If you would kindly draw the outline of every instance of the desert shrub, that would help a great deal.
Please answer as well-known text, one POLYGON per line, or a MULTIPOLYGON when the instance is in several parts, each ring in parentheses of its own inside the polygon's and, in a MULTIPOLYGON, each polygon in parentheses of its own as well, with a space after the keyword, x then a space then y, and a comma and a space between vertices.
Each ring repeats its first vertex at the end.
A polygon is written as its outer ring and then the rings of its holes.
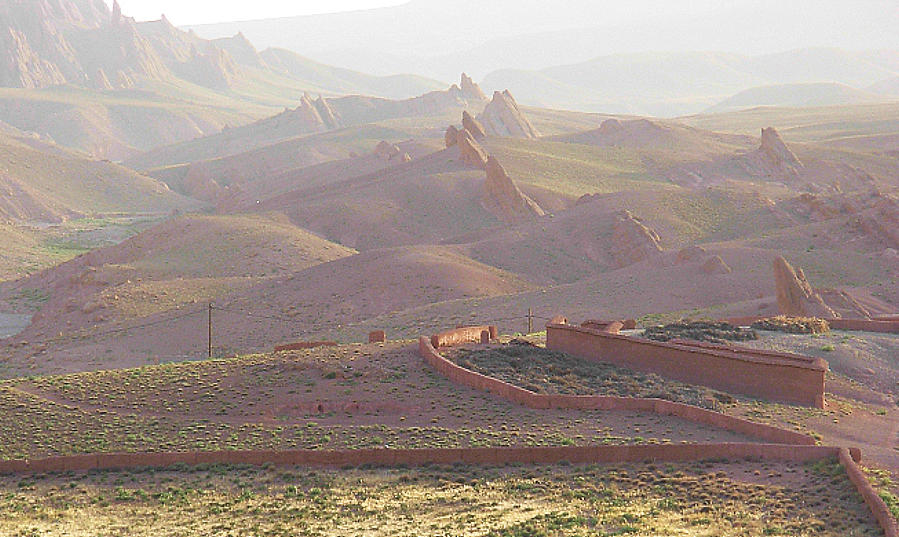
POLYGON ((686 321, 682 320, 669 324, 645 328, 644 337, 658 341, 668 341, 674 339, 686 339, 716 343, 723 343, 727 341, 745 341, 758 339, 757 333, 751 330, 742 329, 725 322, 695 321, 686 321))
POLYGON ((824 319, 812 317, 799 317, 777 316, 759 320, 750 325, 755 329, 769 331, 776 331, 795 334, 819 334, 828 332, 830 329, 829 323, 824 319))

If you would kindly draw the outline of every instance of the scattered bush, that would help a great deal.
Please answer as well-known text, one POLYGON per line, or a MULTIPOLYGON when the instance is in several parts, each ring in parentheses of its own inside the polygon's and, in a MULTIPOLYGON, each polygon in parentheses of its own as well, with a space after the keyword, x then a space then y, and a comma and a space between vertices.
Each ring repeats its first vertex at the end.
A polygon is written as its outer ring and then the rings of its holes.
POLYGON ((685 339, 715 343, 724 343, 728 341, 745 341, 758 339, 757 333, 751 330, 742 329, 725 322, 691 321, 682 320, 670 324, 645 328, 644 337, 658 341, 668 341, 674 339, 685 339))
POLYGON ((829 323, 824 319, 812 317, 799 317, 777 316, 757 321, 750 326, 755 329, 769 331, 776 331, 794 334, 819 334, 828 332, 830 329, 829 323))

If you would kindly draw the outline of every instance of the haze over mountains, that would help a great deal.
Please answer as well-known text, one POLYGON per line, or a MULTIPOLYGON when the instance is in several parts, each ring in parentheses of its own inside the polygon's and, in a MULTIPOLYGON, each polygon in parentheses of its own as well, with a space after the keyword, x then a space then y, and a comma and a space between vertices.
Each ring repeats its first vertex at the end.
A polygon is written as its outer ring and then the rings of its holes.
POLYGON ((899 24, 899 14, 891 1, 873 0, 858 4, 835 1, 692 2, 686 4, 648 0, 623 3, 576 0, 557 5, 544 2, 462 1, 449 10, 434 0, 418 0, 400 6, 347 13, 194 26, 198 34, 212 38, 241 32, 259 46, 277 46, 301 52, 321 61, 375 74, 416 73, 447 82, 466 70, 489 91, 511 89, 523 104, 568 109, 671 116, 698 112, 751 87, 800 83, 841 83, 863 90, 876 83, 897 76, 899 42, 893 29, 899 24))

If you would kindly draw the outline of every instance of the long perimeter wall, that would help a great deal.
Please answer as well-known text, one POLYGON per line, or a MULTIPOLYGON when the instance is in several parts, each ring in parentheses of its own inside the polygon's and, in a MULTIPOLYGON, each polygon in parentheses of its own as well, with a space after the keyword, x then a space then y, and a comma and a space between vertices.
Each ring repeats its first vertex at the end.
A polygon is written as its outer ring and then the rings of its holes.
POLYGON ((824 407, 824 388, 827 363, 819 358, 734 347, 683 342, 659 342, 562 324, 548 324, 547 329, 546 348, 565 352, 590 360, 613 363, 636 370, 654 373, 684 382, 771 400, 820 408, 824 407))

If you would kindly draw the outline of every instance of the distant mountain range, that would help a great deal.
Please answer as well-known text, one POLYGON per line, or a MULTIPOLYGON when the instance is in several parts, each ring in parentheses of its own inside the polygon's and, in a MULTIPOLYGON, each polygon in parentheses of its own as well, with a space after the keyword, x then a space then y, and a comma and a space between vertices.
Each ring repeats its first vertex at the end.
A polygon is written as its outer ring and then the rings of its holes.
POLYGON ((297 105, 306 93, 331 95, 359 94, 389 98, 409 98, 447 85, 414 75, 376 76, 324 65, 285 50, 270 49, 259 52, 240 34, 210 41, 174 27, 164 16, 158 21, 138 22, 124 15, 116 2, 110 10, 103 0, 0 0, 0 88, 10 88, 0 92, 0 120, 21 130, 37 132, 45 138, 104 158, 121 159, 158 146, 214 133, 229 125, 245 124, 297 105))
POLYGON ((637 0, 625 3, 591 0, 566 0, 563 5, 533 0, 458 0, 451 8, 436 0, 416 0, 399 6, 353 12, 193 26, 198 34, 210 38, 233 35, 239 31, 258 47, 273 46, 293 50, 322 62, 376 74, 412 73, 449 82, 463 71, 473 75, 487 91, 510 89, 522 104, 587 111, 673 116, 699 112, 752 87, 801 83, 840 83, 862 90, 878 82, 899 76, 899 12, 891 0, 870 0, 852 3, 835 0, 739 0, 727 3, 707 1, 684 3, 637 0))
POLYGON ((501 70, 490 73, 481 83, 486 89, 511 88, 523 103, 537 106, 643 115, 672 116, 696 113, 727 100, 729 107, 739 103, 746 107, 763 105, 808 106, 831 104, 850 104, 890 98, 875 94, 876 83, 899 76, 899 51, 850 52, 838 49, 801 49, 792 51, 755 57, 715 52, 648 53, 605 56, 581 63, 547 68, 537 71, 501 70), (762 93, 752 87, 804 85, 804 91, 793 91, 794 99, 752 100, 762 93), (828 87, 828 99, 810 90, 814 87, 821 91, 828 87), (870 88, 866 97, 860 100, 861 88, 870 88), (752 92, 730 100, 731 96, 748 90, 752 92))

